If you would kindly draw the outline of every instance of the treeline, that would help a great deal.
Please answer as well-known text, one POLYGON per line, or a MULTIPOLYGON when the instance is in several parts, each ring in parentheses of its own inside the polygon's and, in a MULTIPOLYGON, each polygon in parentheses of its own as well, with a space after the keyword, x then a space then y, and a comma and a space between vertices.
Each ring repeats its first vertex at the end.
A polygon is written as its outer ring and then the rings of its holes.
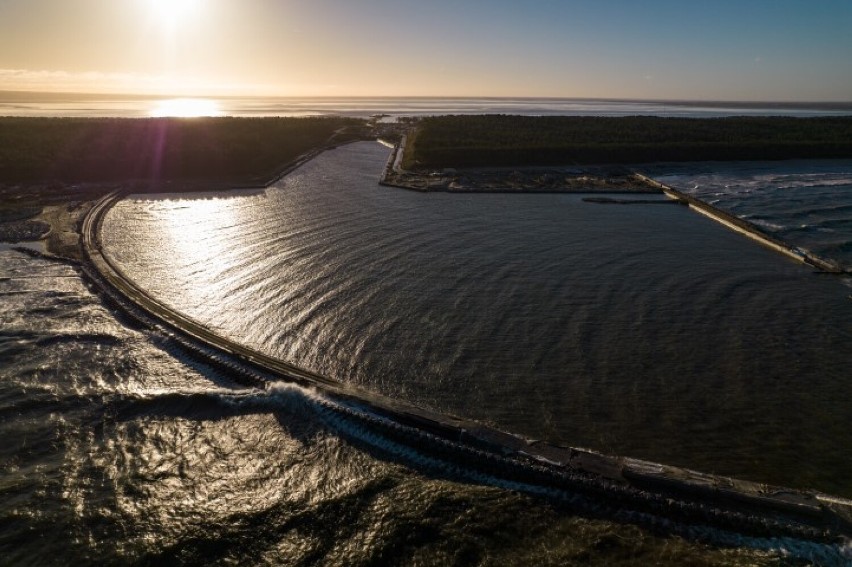
POLYGON ((151 180, 221 180, 260 181, 272 176, 280 167, 309 150, 326 142, 337 132, 336 142, 361 134, 365 124, 361 120, 341 117, 285 118, 112 119, 90 118, 17 118, 0 118, 0 183, 45 182, 98 182, 134 179, 151 180))
POLYGON ((413 168, 589 164, 594 163, 642 163, 663 161, 748 160, 772 160, 806 158, 852 158, 852 117, 787 118, 783 117, 677 118, 651 117, 539 117, 487 115, 483 116, 449 116, 426 118, 421 121, 406 158, 406 167, 413 168))

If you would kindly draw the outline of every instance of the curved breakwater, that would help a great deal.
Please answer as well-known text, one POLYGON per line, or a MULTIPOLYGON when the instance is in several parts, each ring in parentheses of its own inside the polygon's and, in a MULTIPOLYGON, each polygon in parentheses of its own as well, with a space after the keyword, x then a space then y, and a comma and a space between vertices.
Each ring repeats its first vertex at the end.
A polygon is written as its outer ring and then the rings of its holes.
POLYGON ((714 524, 717 541, 725 540, 721 533, 732 530, 770 539, 777 535, 837 542, 835 534, 848 533, 846 502, 813 494, 778 491, 762 485, 743 483, 636 460, 605 457, 599 453, 529 441, 471 421, 453 418, 349 385, 324 379, 318 374, 290 365, 282 369, 279 360, 214 334, 204 335, 204 325, 186 327, 189 320, 158 300, 146 305, 141 299, 146 295, 111 263, 99 258, 98 229, 101 215, 109 210, 106 201, 87 222, 88 243, 93 263, 109 281, 107 286, 120 288, 139 307, 159 320, 168 322, 176 333, 185 335, 184 348, 214 361, 218 359, 229 371, 247 376, 252 384, 265 384, 268 379, 282 376, 324 389, 329 401, 324 408, 341 429, 371 446, 381 448, 405 460, 443 463, 426 468, 455 471, 451 474, 500 485, 514 486, 532 492, 571 494, 603 505, 613 514, 633 512, 639 517, 658 518, 650 523, 668 523, 673 532, 693 530, 684 526, 714 524), (413 458, 411 451, 427 455, 413 458), (345 423, 358 423, 354 429, 345 423), (199 347, 199 340, 209 346, 199 347))

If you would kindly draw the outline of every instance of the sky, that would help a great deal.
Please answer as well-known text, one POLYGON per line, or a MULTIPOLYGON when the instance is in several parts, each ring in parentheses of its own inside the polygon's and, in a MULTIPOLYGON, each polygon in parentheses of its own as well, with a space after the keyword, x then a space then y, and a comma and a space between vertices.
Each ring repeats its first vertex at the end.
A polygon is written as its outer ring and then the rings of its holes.
POLYGON ((680 100, 780 101, 852 101, 852 0, 147 0, 0 0, 0 90, 24 90, 182 95, 575 97, 680 100))

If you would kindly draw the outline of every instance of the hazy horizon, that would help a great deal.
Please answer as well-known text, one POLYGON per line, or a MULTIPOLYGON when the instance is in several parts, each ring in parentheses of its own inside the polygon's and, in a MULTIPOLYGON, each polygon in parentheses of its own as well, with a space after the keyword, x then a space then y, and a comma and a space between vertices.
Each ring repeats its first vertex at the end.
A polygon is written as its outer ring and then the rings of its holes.
POLYGON ((425 4, 412 0, 348 2, 319 0, 310 3, 220 0, 5 0, 0 7, 0 91, 15 91, 172 96, 546 98, 674 101, 765 102, 852 102, 852 4, 839 0, 809 4, 794 0, 734 2, 729 0, 696 6, 665 0, 637 4, 624 0, 559 2, 539 0, 521 6, 507 0, 453 2, 438 0, 425 4))
POLYGON ((235 117, 306 116, 339 115, 366 118, 380 114, 391 120, 401 117, 416 117, 440 115, 501 114, 540 116, 623 116, 647 115, 678 117, 767 116, 852 116, 852 102, 690 101, 643 100, 635 99, 502 97, 415 97, 277 96, 218 95, 211 97, 197 97, 158 95, 32 92, 0 91, 0 116, 35 117, 214 117, 231 116, 235 117))
POLYGON ((108 92, 86 91, 12 90, 0 88, 0 98, 12 95, 34 95, 47 98, 81 97, 85 98, 102 99, 106 97, 137 99, 162 99, 181 98, 214 99, 280 99, 303 100, 419 100, 476 100, 585 101, 675 104, 734 105, 757 106, 767 105, 790 107, 825 106, 852 107, 852 98, 847 100, 760 100, 663 98, 593 97, 506 95, 465 95, 461 96, 447 95, 328 95, 227 94, 163 93, 108 92))

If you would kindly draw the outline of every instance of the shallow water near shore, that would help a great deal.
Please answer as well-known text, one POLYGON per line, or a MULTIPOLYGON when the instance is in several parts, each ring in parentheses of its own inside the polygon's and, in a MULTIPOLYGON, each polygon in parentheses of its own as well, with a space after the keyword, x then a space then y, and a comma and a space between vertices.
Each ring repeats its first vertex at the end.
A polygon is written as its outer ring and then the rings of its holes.
POLYGON ((104 228, 104 248, 129 276, 156 297, 228 337, 311 370, 432 409, 482 421, 519 434, 743 478, 851 496, 852 436, 847 427, 852 411, 843 394, 852 357, 849 290, 840 279, 814 276, 810 271, 682 207, 603 206, 582 202, 582 195, 461 195, 412 193, 378 186, 376 180, 388 156, 387 147, 362 142, 323 154, 261 194, 200 194, 188 196, 139 196, 124 201, 108 214, 104 228))

